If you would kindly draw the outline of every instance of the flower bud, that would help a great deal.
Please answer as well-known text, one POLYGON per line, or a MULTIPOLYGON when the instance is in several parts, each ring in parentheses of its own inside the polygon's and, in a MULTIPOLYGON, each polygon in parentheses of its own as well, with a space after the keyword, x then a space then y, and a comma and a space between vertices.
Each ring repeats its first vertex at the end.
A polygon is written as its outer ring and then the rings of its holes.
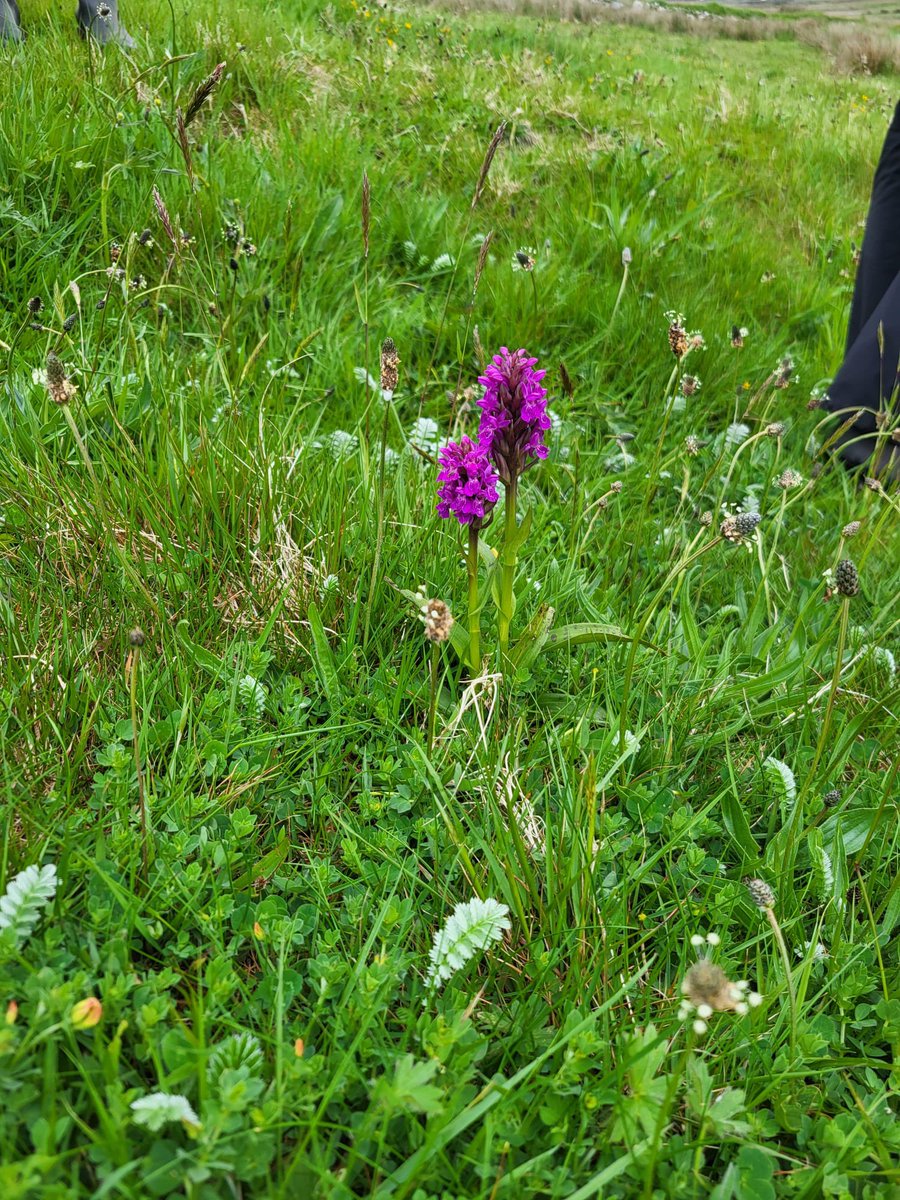
POLYGON ((70 1017, 73 1027, 77 1030, 85 1030, 96 1026, 102 1018, 102 1004, 96 997, 90 996, 76 1003, 71 1010, 70 1017))

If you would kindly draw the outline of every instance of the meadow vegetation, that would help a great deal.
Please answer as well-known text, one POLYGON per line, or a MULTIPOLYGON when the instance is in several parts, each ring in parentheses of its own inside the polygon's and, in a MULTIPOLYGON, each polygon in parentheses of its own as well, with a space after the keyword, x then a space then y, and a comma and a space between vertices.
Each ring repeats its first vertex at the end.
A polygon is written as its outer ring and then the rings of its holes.
POLYGON ((91 48, 58 5, 32 0, 27 43, 0 49, 0 751, 4 811, 0 886, 0 1193, 5 1199, 306 1197, 439 1200, 538 1197, 878 1198, 900 1195, 897 750, 898 497, 878 481, 857 482, 829 461, 832 427, 816 404, 839 363, 871 175, 895 101, 895 78, 839 72, 825 53, 789 35, 760 41, 643 26, 345 0, 134 2, 135 52, 91 48), (515 499, 479 532, 435 511, 439 451, 479 429, 484 368, 501 347, 524 348, 545 372, 548 457, 529 456, 515 499))

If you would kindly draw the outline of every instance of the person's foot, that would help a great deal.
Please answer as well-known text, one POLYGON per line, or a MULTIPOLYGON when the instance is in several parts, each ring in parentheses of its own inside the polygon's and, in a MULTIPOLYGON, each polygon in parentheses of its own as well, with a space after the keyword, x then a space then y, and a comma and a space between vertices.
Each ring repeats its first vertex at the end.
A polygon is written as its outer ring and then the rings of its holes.
POLYGON ((13 41, 21 41, 24 37, 20 23, 18 6, 15 0, 0 0, 0 39, 7 39, 13 41))
POLYGON ((116 0, 78 0, 77 20, 83 36, 90 36, 101 45, 114 42, 125 48, 133 48, 135 43, 119 19, 116 0))

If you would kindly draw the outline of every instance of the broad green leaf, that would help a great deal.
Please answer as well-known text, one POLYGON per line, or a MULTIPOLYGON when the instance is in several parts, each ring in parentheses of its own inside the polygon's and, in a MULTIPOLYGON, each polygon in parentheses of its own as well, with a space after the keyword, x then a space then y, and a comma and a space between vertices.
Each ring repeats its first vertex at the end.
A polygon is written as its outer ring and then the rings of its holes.
POLYGON ((555 615, 555 609, 548 605, 542 605, 532 619, 510 653, 510 660, 516 673, 523 672, 529 668, 543 648, 550 633, 555 615))
POLYGON ((339 706, 341 698, 341 692, 337 669, 334 659, 317 606, 311 602, 308 611, 308 618, 313 644, 313 661, 325 695, 333 710, 339 706))

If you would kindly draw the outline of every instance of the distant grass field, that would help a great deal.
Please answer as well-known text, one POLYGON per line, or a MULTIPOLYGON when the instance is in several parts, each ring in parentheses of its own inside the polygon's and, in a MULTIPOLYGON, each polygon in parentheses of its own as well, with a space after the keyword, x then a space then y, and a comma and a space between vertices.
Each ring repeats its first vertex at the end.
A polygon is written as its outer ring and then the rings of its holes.
POLYGON ((742 42, 641 28, 389 5, 136 0, 125 10, 138 50, 100 53, 78 39, 67 7, 33 0, 25 45, 0 49, 0 758, 4 806, 0 916, 0 1194, 5 1200, 294 1198, 878 1198, 900 1196, 898 1100, 898 496, 831 466, 819 396, 839 364, 872 172, 896 99, 893 76, 850 77, 794 38, 742 42), (515 537, 499 514, 476 545, 483 651, 477 683, 455 648, 469 646, 464 533, 435 514, 435 453, 448 437, 476 432, 483 362, 502 346, 527 348, 549 372, 550 454, 521 477, 513 651, 499 658, 495 614, 515 537), (457 642, 428 644, 412 596, 419 589, 453 607, 457 642), (379 386, 379 346, 392 337, 401 362, 392 395, 379 386), (449 927, 469 938, 428 953, 457 904, 480 900, 449 927), (675 358, 672 312, 706 344, 675 358), (225 70, 196 114, 197 90, 220 62, 225 70))

